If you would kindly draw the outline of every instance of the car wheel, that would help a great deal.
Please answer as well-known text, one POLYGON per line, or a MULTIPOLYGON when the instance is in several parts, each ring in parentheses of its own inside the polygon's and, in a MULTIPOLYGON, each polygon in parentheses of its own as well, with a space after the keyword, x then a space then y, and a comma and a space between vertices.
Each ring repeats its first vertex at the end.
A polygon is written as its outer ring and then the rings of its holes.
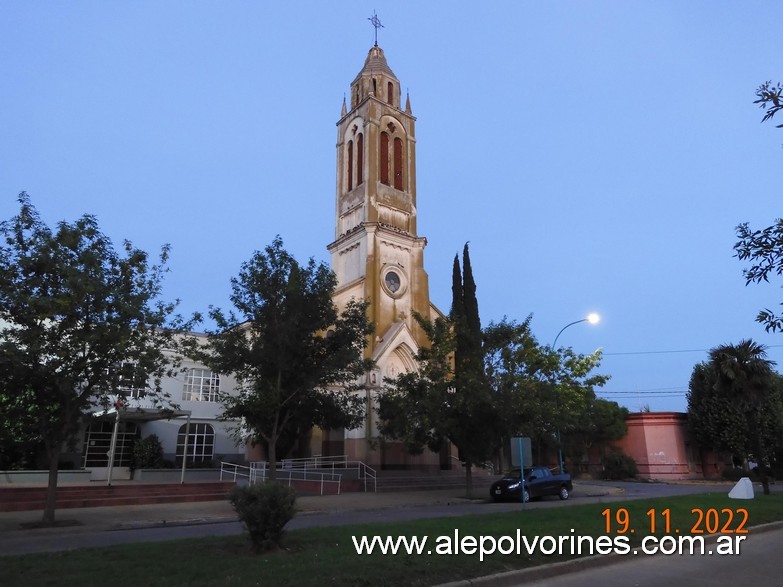
POLYGON ((559 495, 560 500, 567 500, 569 497, 569 491, 567 487, 566 486, 562 486, 559 491, 558 497, 559 495))
POLYGON ((526 503, 530 501, 530 495, 527 489, 526 488, 523 492, 523 502, 526 503))

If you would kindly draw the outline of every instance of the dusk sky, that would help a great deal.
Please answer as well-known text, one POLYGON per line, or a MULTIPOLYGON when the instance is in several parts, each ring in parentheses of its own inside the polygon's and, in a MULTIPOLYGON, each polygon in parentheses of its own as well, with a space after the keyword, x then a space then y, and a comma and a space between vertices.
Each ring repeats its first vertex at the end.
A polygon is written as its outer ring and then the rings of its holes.
POLYGON ((372 12, 384 23, 377 38, 416 115, 418 233, 428 239, 425 257, 433 303, 449 312, 452 259, 469 240, 482 323, 533 316, 532 329, 541 343, 551 344, 561 327, 596 311, 603 317, 599 325, 577 324, 564 331, 557 343, 585 354, 600 347, 606 355, 600 371, 613 377, 598 394, 632 409, 686 410, 686 390, 694 364, 706 358, 708 348, 749 338, 768 346, 768 357, 783 366, 783 334, 769 334, 753 319, 761 308, 779 309, 782 282, 746 286, 733 247, 739 222, 762 228, 783 214, 780 191, 783 166, 783 120, 764 123, 753 92, 765 80, 782 81, 780 42, 783 2, 646 1, 367 2, 3 1, 0 8, 0 219, 16 214, 18 192, 26 190, 48 224, 90 213, 118 246, 124 238, 153 254, 168 242, 173 250, 164 297, 181 299, 180 311, 186 314, 215 305, 228 308, 229 280, 249 256, 279 235, 296 258, 330 262, 326 247, 334 238, 336 127, 344 97, 373 43, 372 12))

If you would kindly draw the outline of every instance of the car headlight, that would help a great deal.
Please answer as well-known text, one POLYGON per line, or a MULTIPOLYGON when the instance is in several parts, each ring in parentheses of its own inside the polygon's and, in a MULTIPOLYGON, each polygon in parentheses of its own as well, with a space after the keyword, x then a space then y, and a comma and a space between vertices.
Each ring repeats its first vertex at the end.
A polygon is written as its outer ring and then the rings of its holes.
POLYGON ((509 490, 514 490, 520 487, 521 483, 520 481, 516 481, 516 482, 509 484, 508 487, 509 490))

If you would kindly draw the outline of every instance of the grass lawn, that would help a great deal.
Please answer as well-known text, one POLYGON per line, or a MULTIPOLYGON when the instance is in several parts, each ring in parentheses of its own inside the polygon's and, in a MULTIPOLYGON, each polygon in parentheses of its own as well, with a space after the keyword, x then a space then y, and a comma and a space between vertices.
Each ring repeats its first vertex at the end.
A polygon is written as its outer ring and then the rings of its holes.
POLYGON ((445 549, 447 535, 452 541, 456 531, 463 536, 516 536, 518 530, 531 541, 537 536, 615 536, 622 529, 632 545, 638 545, 643 537, 651 534, 651 519, 655 519, 655 534, 663 537, 668 519, 670 534, 713 529, 738 530, 744 517, 739 507, 748 511, 749 541, 753 535, 752 526, 783 519, 783 493, 747 500, 729 500, 725 495, 709 494, 594 504, 404 522, 295 530, 287 535, 286 550, 260 555, 251 554, 246 537, 195 539, 78 550, 70 552, 0 558, 0 585, 28 586, 49 585, 175 586, 179 585, 362 586, 430 585, 565 560, 573 556, 533 554, 524 554, 490 555, 480 562, 478 554, 435 555, 436 548, 445 549), (429 537, 425 554, 357 555, 351 536, 429 537))

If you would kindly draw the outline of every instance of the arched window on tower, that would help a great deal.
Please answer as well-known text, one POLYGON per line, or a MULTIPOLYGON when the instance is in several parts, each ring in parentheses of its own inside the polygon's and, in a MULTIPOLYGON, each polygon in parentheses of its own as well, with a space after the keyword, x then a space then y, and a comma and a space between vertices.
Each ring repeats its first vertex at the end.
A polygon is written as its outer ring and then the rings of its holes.
POLYGON ((363 183, 363 134, 359 133, 357 137, 357 166, 356 181, 357 187, 363 183))
POLYGON ((394 189, 403 190, 403 145, 402 140, 398 136, 394 140, 394 189))
POLYGON ((376 95, 377 95, 377 80, 375 79, 372 80, 373 94, 376 95))
POLYGON ((390 81, 387 85, 387 100, 390 105, 394 106, 394 86, 392 82, 390 81))
POLYGON ((349 141, 347 145, 347 191, 351 191, 353 187, 353 141, 349 141))
POLYGON ((389 137, 388 133, 384 132, 381 134, 380 153, 380 179, 382 184, 390 185, 389 176, 389 137))

